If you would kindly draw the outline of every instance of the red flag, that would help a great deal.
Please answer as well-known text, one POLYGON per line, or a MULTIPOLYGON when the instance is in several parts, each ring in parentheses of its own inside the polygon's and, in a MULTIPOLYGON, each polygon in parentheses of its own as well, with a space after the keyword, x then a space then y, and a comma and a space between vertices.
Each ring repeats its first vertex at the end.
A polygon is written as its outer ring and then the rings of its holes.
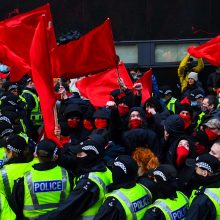
POLYGON ((24 75, 24 74, 29 72, 30 70, 30 66, 27 64, 25 62, 21 57, 19 57, 11 51, 4 45, 0 43, 0 54, 1 62, 9 66, 10 66, 10 72, 15 73, 17 74, 10 74, 10 80, 12 81, 16 81, 17 77, 17 75, 24 75))
POLYGON ((152 69, 149 70, 142 75, 136 82, 137 83, 142 83, 143 88, 142 91, 142 99, 141 103, 144 104, 144 103, 147 99, 151 97, 152 93, 152 69))
POLYGON ((117 61, 112 32, 110 21, 108 18, 103 24, 95 28, 91 31, 77 40, 72 41, 66 44, 58 46, 53 50, 51 54, 53 59, 53 77, 59 77, 76 78, 81 76, 85 76, 90 74, 100 72, 110 68, 113 68, 117 66, 117 61))
POLYGON ((203 58, 207 60, 210 63, 215 66, 220 66, 220 35, 216 37, 197 47, 195 47, 193 46, 188 48, 188 53, 194 57, 199 58, 203 58))
MULTIPOLYGON (((12 52, 19 57, 22 58, 26 65, 30 65, 30 59, 29 55, 30 49, 34 34, 40 18, 44 13, 46 18, 45 18, 47 23, 51 23, 52 19, 50 11, 50 5, 46 4, 29 12, 24 13, 5 20, 0 22, 0 43, 6 46, 12 52)), ((54 31, 48 31, 48 35, 50 35, 50 48, 56 46, 54 31)), ((22 76, 21 73, 17 73, 17 71, 10 71, 12 76, 13 80, 18 80, 26 73, 25 71, 22 76)), ((11 66, 10 63, 13 60, 8 60, 9 66, 11 66)), ((0 59, 5 59, 4 57, 0 57, 0 59)))
MULTIPOLYGON (((102 107, 106 105, 106 102, 110 100, 110 92, 115 89, 119 89, 118 81, 118 77, 117 70, 118 69, 114 68, 113 69, 84 78, 76 82, 76 86, 79 90, 82 96, 83 96, 89 99, 92 104, 96 107, 102 107)), ((124 82, 127 87, 131 89, 133 85, 133 84, 131 80, 123 63, 120 63, 118 66, 120 74, 120 77, 123 78, 124 82)))
POLYGON ((40 104, 43 117, 46 136, 50 139, 57 143, 59 147, 61 146, 58 138, 54 135, 55 124, 54 107, 56 102, 55 97, 52 78, 50 70, 50 65, 49 48, 48 43, 47 32, 45 26, 45 16, 42 16, 38 25, 35 32, 30 51, 30 55, 33 81, 34 83, 40 99, 40 104))

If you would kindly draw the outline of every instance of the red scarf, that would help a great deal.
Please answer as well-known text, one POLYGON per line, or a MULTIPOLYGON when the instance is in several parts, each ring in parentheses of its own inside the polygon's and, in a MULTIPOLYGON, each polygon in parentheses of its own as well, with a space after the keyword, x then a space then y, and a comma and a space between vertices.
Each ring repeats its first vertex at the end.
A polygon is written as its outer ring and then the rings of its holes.
POLYGON ((100 118, 96 118, 95 121, 95 127, 98 129, 106 128, 108 124, 107 120, 105 119, 100 118))
POLYGON ((217 134, 210 129, 211 128, 207 128, 206 127, 205 132, 207 135, 209 140, 212 141, 216 139, 217 139, 218 135, 219 134, 217 134))
POLYGON ((119 103, 118 108, 119 114, 121 117, 126 116, 129 112, 130 109, 128 108, 130 107, 120 104, 119 103))
POLYGON ((83 123, 84 127, 88 130, 92 130, 93 128, 92 122, 88 121, 90 120, 84 119, 83 123))
POLYGON ((141 119, 135 118, 134 119, 130 119, 129 124, 130 129, 139 128, 140 128, 140 127, 142 123, 141 119))
POLYGON ((69 127, 72 128, 77 128, 79 124, 80 120, 78 119, 77 119, 73 118, 75 119, 68 119, 67 122, 69 127))
POLYGON ((183 119, 184 123, 184 129, 188 128, 189 127, 191 122, 191 118, 190 115, 187 115, 179 114, 182 119, 183 119))

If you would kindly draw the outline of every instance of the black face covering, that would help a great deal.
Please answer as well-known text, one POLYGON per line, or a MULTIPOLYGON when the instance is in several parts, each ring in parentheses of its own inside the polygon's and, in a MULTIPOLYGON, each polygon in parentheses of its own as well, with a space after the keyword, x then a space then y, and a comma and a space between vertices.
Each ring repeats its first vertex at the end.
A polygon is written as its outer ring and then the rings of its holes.
POLYGON ((76 157, 77 167, 78 165, 79 170, 82 170, 91 168, 99 162, 99 158, 97 158, 97 156, 93 154, 88 154, 87 156, 83 157, 76 157))

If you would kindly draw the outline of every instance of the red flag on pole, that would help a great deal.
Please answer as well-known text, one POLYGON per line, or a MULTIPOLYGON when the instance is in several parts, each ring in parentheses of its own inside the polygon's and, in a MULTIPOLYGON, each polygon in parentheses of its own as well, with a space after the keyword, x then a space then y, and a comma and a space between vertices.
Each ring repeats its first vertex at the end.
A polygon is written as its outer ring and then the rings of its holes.
POLYGON ((54 134, 55 124, 54 106, 56 101, 54 92, 52 76, 51 77, 50 64, 49 49, 48 42, 47 33, 45 25, 45 16, 42 16, 36 29, 31 46, 30 52, 30 56, 32 72, 32 78, 39 96, 40 100, 40 104, 44 122, 44 126, 46 135, 46 137, 54 141, 60 148, 61 146, 59 140, 54 134))
POLYGON ((142 88, 143 86, 142 93, 142 99, 141 103, 144 104, 144 103, 147 99, 151 97, 152 93, 152 69, 151 69, 147 71, 135 82, 138 83, 142 83, 142 88))
POLYGON ((108 18, 103 24, 97 27, 77 40, 74 40, 66 44, 57 47, 51 52, 53 63, 52 62, 53 70, 53 77, 60 77, 75 78, 88 75, 93 73, 97 73, 117 66, 117 61, 112 32, 110 21, 108 18))
POLYGON ((27 64, 25 62, 22 58, 18 56, 11 51, 4 45, 0 43, 0 54, 1 62, 9 66, 10 66, 10 72, 15 73, 17 74, 11 74, 10 76, 10 80, 12 81, 16 81, 17 77, 17 75, 23 75, 24 73, 28 73, 30 70, 30 66, 27 64))
POLYGON ((209 62, 211 64, 215 66, 220 66, 220 35, 216 37, 197 47, 192 46, 188 48, 188 53, 194 57, 199 58, 203 58, 209 62))
MULTIPOLYGON (((89 99, 92 104, 96 107, 102 107, 106 105, 106 102, 110 100, 110 92, 115 89, 119 89, 118 80, 118 75, 117 70, 118 69, 114 68, 113 69, 84 78, 76 82, 76 86, 79 90, 82 96, 83 96, 89 99)), ((129 88, 132 89, 133 84, 131 80, 123 63, 120 63, 118 66, 120 74, 120 76, 124 81, 125 85, 129 88)))
MULTIPOLYGON (((50 5, 46 4, 29 12, 24 13, 5 20, 0 22, 0 44, 5 46, 13 53, 18 57, 22 58, 26 65, 30 65, 30 58, 29 53, 34 34, 40 18, 44 13, 45 19, 47 23, 51 23, 52 19, 50 9, 50 5)), ((50 26, 48 33, 50 36, 50 48, 56 46, 56 42, 54 32, 52 26, 50 26)), ((15 70, 11 72, 11 76, 14 81, 19 81, 26 72, 22 73, 15 70)), ((11 66, 10 62, 14 62, 11 59, 7 61, 7 65, 11 66)), ((5 59, 4 57, 0 56, 0 59, 5 59)))

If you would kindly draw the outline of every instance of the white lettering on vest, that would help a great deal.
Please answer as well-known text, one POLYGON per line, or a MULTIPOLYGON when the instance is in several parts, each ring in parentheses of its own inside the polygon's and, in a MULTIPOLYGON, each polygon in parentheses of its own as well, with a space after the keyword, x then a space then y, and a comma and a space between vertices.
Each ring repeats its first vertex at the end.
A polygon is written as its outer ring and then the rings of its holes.
POLYGON ((34 193, 47 192, 58 191, 62 191, 63 189, 63 184, 61 180, 56 180, 52 181, 48 181, 36 182, 33 183, 34 187, 34 193))

